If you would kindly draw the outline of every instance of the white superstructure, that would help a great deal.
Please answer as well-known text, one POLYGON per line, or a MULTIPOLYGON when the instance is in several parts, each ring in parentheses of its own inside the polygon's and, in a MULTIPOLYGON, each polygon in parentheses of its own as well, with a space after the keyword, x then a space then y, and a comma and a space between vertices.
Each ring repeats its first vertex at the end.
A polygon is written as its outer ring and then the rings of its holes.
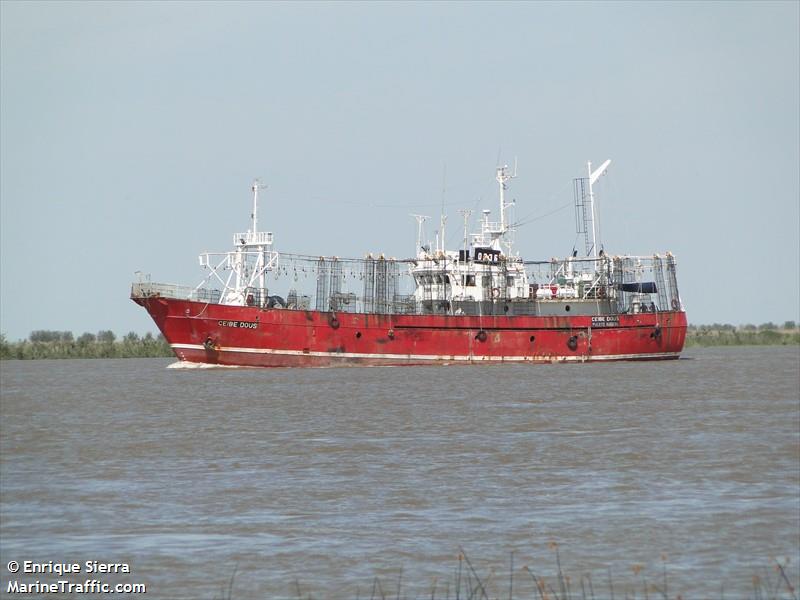
POLYGON ((465 247, 457 251, 444 250, 443 234, 433 252, 420 244, 422 219, 418 215, 417 259, 410 269, 416 285, 414 296, 418 303, 429 304, 436 310, 448 311, 453 302, 468 301, 482 302, 503 299, 513 300, 529 298, 529 285, 523 262, 519 256, 512 254, 513 238, 513 229, 508 222, 508 209, 513 203, 506 200, 507 183, 517 174, 511 174, 507 166, 497 167, 496 177, 499 187, 500 221, 496 222, 490 221, 490 210, 483 210, 480 232, 471 234, 468 247, 466 231, 467 227, 465 214, 465 247))

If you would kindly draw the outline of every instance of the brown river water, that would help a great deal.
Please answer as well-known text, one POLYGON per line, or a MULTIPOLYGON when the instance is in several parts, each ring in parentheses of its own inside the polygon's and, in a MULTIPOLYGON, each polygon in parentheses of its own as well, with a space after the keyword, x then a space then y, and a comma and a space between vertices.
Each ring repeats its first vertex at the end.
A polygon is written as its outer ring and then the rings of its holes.
POLYGON ((0 597, 21 597, 8 588, 13 583, 98 580, 146 585, 150 599, 245 598, 371 598, 419 597, 467 597, 479 580, 490 598, 539 598, 527 567, 558 592, 565 581, 571 598, 595 597, 644 598, 644 587, 667 583, 669 598, 754 598, 758 586, 775 590, 775 597, 792 598, 775 565, 778 560, 797 595, 800 566, 800 347, 742 347, 688 350, 679 361, 641 363, 316 369, 175 369, 170 359, 7 361, 0 364, 0 597), (62 575, 9 572, 9 562, 79 563, 82 572, 62 575), (85 562, 127 563, 130 574, 92 574, 85 562), (567 581, 557 578, 556 550, 567 581))

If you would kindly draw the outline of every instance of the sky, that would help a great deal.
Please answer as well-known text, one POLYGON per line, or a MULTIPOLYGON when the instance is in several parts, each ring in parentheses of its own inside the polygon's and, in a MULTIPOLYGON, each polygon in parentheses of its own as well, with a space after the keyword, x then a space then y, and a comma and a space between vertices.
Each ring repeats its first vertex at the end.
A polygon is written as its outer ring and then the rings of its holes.
POLYGON ((269 186, 262 196, 260 221, 275 234, 277 250, 315 255, 361 256, 370 251, 400 257, 413 256, 417 226, 409 212, 438 216, 443 202, 449 217, 448 246, 459 247, 460 207, 498 210, 494 167, 518 160, 518 177, 509 184, 518 217, 538 217, 517 231, 517 250, 528 260, 569 255, 576 241, 571 181, 585 174, 586 162, 613 161, 596 191, 602 243, 611 254, 676 254, 679 287, 691 324, 800 321, 800 2, 260 3, 0 2, 0 331, 10 340, 26 338, 32 330, 155 332, 147 313, 128 299, 135 271, 150 273, 153 281, 195 285, 205 276, 196 259, 199 252, 230 250, 231 233, 248 229, 253 178, 269 186))

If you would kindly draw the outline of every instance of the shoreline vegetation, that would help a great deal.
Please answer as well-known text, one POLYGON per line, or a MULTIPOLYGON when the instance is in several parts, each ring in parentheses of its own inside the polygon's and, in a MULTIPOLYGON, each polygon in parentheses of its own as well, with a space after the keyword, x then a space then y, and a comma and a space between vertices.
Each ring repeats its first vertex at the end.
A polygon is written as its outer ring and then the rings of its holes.
MULTIPOLYGON (((0 360, 13 360, 88 358, 169 358, 175 356, 162 334, 154 335, 149 332, 142 336, 132 331, 120 338, 110 330, 103 330, 96 333, 84 333, 77 337, 70 331, 37 330, 32 332, 26 340, 8 341, 5 334, 0 334, 0 360)), ((781 326, 769 322, 758 326, 750 324, 738 326, 728 324, 688 325, 685 348, 718 346, 767 345, 800 345, 800 329, 795 321, 787 321, 781 326)))
POLYGON ((140 358, 175 357, 169 345, 161 333, 156 336, 149 332, 141 336, 134 332, 130 332, 120 339, 110 330, 103 330, 96 333, 84 333, 76 338, 71 331, 36 330, 32 332, 27 340, 9 342, 4 335, 0 333, 0 359, 7 360, 97 358, 140 358))
POLYGON ((735 326, 730 324, 688 325, 685 347, 731 346, 754 345, 800 345, 800 330, 797 323, 793 321, 787 321, 781 326, 768 322, 758 326, 750 324, 735 326))

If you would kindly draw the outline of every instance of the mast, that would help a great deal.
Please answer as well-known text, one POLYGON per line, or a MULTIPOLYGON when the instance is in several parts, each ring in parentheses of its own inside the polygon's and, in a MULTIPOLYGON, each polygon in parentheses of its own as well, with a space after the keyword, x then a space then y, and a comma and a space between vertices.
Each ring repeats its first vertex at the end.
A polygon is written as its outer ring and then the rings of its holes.
POLYGON ((599 177, 605 173, 612 160, 608 159, 597 169, 593 173, 591 167, 591 161, 587 161, 587 168, 589 176, 589 193, 590 209, 592 225, 592 256, 597 258, 598 254, 596 239, 596 226, 593 188, 593 184, 599 177))
POLYGON ((257 179, 252 183, 253 201, 252 224, 252 232, 254 233, 258 231, 257 224, 258 192, 259 186, 259 182, 257 179))
POLYGON ((441 252, 445 252, 445 226, 447 218, 443 213, 440 217, 439 246, 437 249, 441 252))
POLYGON ((463 247, 464 251, 468 253, 468 221, 469 217, 472 213, 472 210, 466 209, 460 209, 459 211, 462 215, 464 219, 464 226, 463 247))
POLYGON ((259 179, 255 179, 251 187, 253 194, 253 211, 251 216, 252 220, 252 237, 246 241, 250 243, 257 244, 258 257, 255 267, 258 273, 258 287, 263 290, 266 284, 265 277, 265 273, 263 267, 267 261, 264 255, 264 247, 261 245, 265 240, 258 235, 258 191, 266 187, 261 183, 259 179))
POLYGON ((506 182, 515 177, 516 177, 516 164, 515 167, 515 171, 513 175, 509 173, 507 164, 496 169, 496 179, 499 185, 500 213, 500 233, 503 234, 508 230, 508 226, 506 222, 506 209, 513 203, 506 203, 505 198, 505 191, 507 188, 506 182))
MULTIPOLYGON (((515 160, 514 173, 510 174, 507 164, 496 168, 496 180, 499 185, 500 217, 499 229, 494 232, 501 240, 509 229, 506 217, 506 209, 514 204, 513 199, 510 203, 505 201, 505 192, 507 189, 507 182, 516 177, 517 173, 516 158, 515 160)), ((509 255, 511 251, 511 242, 506 241, 509 255)))
POLYGON ((251 215, 251 228, 245 232, 233 234, 234 250, 226 253, 204 253, 200 255, 200 265, 212 270, 210 277, 215 276, 224 287, 221 303, 241 306, 245 304, 249 306, 258 305, 263 306, 266 299, 266 274, 279 266, 279 253, 273 250, 273 233, 269 231, 258 231, 258 190, 267 188, 256 178, 250 187, 253 194, 253 209, 251 215), (221 277, 222 271, 231 271, 226 280, 221 277), (257 288, 251 293, 247 292, 247 288, 257 288), (215 265, 212 260, 219 260, 215 265))
POLYGON ((445 225, 447 218, 445 214, 446 177, 446 162, 443 165, 443 174, 441 198, 440 221, 440 227, 439 231, 440 235, 440 246, 437 250, 443 253, 445 252, 445 245, 446 241, 445 234, 445 225))

